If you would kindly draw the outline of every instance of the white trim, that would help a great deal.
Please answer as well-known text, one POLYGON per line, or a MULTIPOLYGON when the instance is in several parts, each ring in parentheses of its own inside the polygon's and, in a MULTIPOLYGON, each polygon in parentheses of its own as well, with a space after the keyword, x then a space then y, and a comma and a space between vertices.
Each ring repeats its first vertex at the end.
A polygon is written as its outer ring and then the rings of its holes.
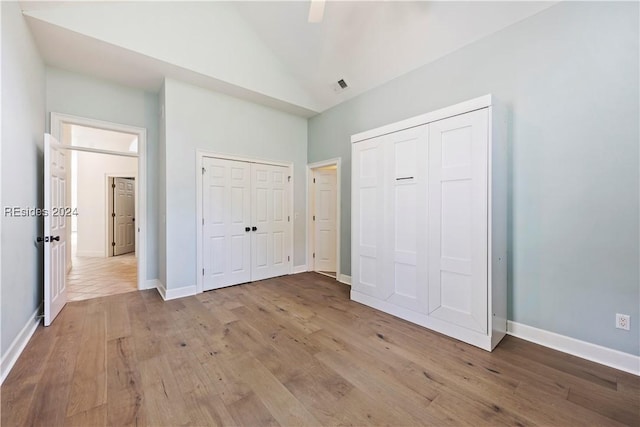
POLYGON ((196 285, 187 286, 173 289, 166 289, 165 285, 156 278, 156 288, 163 299, 165 301, 196 295, 196 285))
POLYGON ((93 153, 99 154, 114 155, 124 157, 128 157, 137 158, 138 154, 133 152, 125 151, 120 151, 100 149, 78 146, 72 146, 64 144, 64 148, 71 149, 74 151, 93 153))
POLYGON ((302 264, 304 265, 294 266, 292 269, 291 275, 292 274, 297 274, 309 271, 306 264, 302 264))
POLYGON ((18 335, 14 339, 6 353, 4 354, 0 363, 0 384, 2 384, 8 375, 31 338, 40 323, 41 317, 39 314, 42 310, 42 303, 29 318, 25 325, 18 335))
POLYGON ((351 286, 352 280, 351 276, 349 275, 343 274, 339 274, 341 275, 336 277, 340 277, 338 279, 338 281, 344 284, 351 286))
POLYGON ((157 279, 150 279, 145 282, 144 286, 145 287, 140 290, 158 289, 161 285, 161 282, 157 279))
MULTIPOLYGON (((147 130, 144 128, 98 120, 53 112, 51 112, 50 129, 52 136, 60 141, 62 126, 63 123, 119 132, 134 134, 138 136, 138 151, 137 155, 138 161, 136 187, 136 195, 139 201, 138 208, 139 220, 136 225, 138 229, 138 242, 142 242, 136 247, 137 265, 137 274, 138 290, 145 289, 146 283, 147 259, 147 186, 147 130)), ((65 149, 81 151, 76 147, 65 145, 65 149)), ((115 152, 111 152, 107 154, 123 155, 123 153, 115 152)), ((129 152, 127 155, 131 156, 129 152)))
POLYGON ((528 341, 569 354, 607 366, 640 376, 640 356, 634 355, 587 342, 512 321, 507 321, 507 333, 515 337, 528 341))
POLYGON ((356 143, 368 139, 432 122, 457 115, 488 107, 492 105, 492 95, 485 95, 473 99, 450 106, 434 111, 370 130, 356 134, 351 136, 351 142, 356 143))
POLYGON ((289 215, 291 219, 289 223, 290 245, 291 251, 289 265, 289 274, 293 274, 294 244, 294 225, 295 221, 294 208, 294 166, 293 162, 274 161, 265 159, 253 158, 226 154, 205 150, 197 149, 196 154, 195 172, 196 184, 196 256, 197 260, 196 273, 197 282, 195 286, 195 293, 203 293, 203 278, 202 271, 204 266, 202 244, 203 244, 202 227, 203 221, 202 210, 203 206, 202 193, 202 175, 200 172, 203 160, 206 157, 228 160, 287 167, 291 177, 289 192, 289 215))
POLYGON ((307 178, 306 205, 307 210, 306 235, 307 246, 306 251, 307 266, 309 271, 315 271, 315 264, 312 254, 313 254, 315 242, 313 230, 314 225, 313 218, 313 205, 315 202, 313 188, 314 169, 332 166, 336 166, 336 273, 336 278, 341 277, 341 185, 342 176, 341 157, 321 161, 307 164, 306 174, 307 178))

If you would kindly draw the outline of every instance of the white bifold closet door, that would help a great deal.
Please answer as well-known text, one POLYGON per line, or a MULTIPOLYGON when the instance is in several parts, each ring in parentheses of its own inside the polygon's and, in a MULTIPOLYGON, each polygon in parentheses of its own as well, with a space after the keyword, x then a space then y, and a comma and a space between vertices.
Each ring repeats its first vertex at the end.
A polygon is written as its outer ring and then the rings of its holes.
POLYGON ((290 250, 288 200, 288 168, 284 167, 214 158, 203 158, 203 264, 204 270, 203 291, 288 274, 290 250))
POLYGON ((488 109, 476 111, 434 122, 429 124, 429 234, 429 316, 476 331, 487 333, 488 292, 487 287, 488 203, 487 175, 488 161, 488 109))

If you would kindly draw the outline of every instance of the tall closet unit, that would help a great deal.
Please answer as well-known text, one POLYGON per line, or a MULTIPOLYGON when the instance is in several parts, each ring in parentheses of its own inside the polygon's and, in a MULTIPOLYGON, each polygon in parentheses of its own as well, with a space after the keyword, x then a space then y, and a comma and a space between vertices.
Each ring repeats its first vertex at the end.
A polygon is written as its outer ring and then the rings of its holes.
POLYGON ((506 333, 506 113, 490 94, 466 102, 352 136, 352 299, 359 302, 490 351, 494 348, 506 333))

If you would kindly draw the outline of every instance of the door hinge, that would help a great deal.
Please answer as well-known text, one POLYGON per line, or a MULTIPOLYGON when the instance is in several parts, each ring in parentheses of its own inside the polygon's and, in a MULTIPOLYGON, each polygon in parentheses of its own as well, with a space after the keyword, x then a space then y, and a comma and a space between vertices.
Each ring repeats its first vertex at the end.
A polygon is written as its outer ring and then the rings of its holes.
POLYGON ((288 176, 288 182, 292 181, 291 180, 291 176, 288 176))
POLYGON ((115 247, 116 243, 114 242, 112 242, 112 246, 115 247))
POLYGON ((112 212, 112 215, 110 216, 115 217, 116 216, 115 212, 112 212))
POLYGON ((202 219, 202 225, 206 224, 205 223, 205 219, 203 217, 202 219))
POLYGON ((111 185, 112 188, 116 188, 116 186, 113 182, 111 185))
POLYGON ((314 252, 313 254, 313 258, 315 258, 316 254, 314 252))
POLYGON ((313 221, 317 220, 316 219, 316 217, 314 214, 313 216, 313 221))
POLYGON ((315 185, 316 181, 316 178, 313 178, 313 182, 315 185))
POLYGON ((288 261, 290 261, 290 256, 288 256, 288 261))
POLYGON ((288 216, 288 222, 290 222, 290 216, 288 216))
POLYGON ((205 270, 203 267, 202 272, 203 277, 205 274, 205 270))
POLYGON ((206 173, 206 169, 203 167, 202 168, 202 174, 205 174, 206 173))

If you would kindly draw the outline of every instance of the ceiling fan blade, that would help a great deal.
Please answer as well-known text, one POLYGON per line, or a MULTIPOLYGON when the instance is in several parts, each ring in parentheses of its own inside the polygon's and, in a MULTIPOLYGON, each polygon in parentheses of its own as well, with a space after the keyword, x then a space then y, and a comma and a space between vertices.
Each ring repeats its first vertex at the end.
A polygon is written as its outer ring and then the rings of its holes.
POLYGON ((326 0, 311 0, 310 5, 308 20, 311 23, 320 23, 323 19, 324 11, 326 0))

